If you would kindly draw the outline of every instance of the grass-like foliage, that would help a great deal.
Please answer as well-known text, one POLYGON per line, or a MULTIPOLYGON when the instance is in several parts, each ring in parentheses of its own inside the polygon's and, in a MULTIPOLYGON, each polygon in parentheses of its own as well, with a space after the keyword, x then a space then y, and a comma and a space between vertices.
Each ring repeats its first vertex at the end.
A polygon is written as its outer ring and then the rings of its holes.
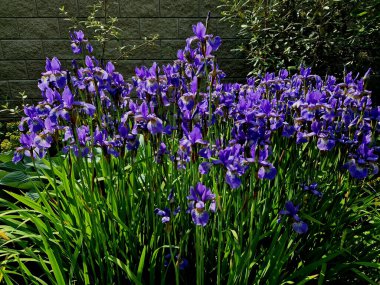
POLYGON ((80 30, 72 35, 72 51, 83 56, 83 61, 73 61, 73 70, 63 70, 57 57, 46 61, 46 70, 38 84, 43 98, 39 104, 25 107, 25 116, 20 122, 21 144, 12 158, 6 155, 0 156, 0 184, 8 186, 1 196, 0 231, 0 279, 7 284, 292 284, 336 282, 358 284, 379 282, 379 201, 377 172, 380 108, 371 105, 371 92, 366 90, 364 80, 349 73, 340 84, 332 75, 323 80, 305 68, 291 77, 286 70, 259 78, 249 78, 246 84, 220 83, 225 74, 220 70, 213 53, 220 47, 221 39, 208 34, 204 25, 199 23, 193 27, 194 35, 186 41, 186 47, 178 52, 176 62, 167 65, 137 68, 130 85, 109 61, 104 67, 91 55, 92 48, 80 30))

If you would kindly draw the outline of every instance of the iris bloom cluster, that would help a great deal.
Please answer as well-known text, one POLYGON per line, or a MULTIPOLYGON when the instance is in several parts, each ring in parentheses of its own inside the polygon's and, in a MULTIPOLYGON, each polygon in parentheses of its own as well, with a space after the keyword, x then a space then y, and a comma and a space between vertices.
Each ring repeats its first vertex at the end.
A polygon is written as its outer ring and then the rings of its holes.
MULTIPOLYGON (((25 107, 19 128, 22 133, 20 140, 21 146, 16 149, 13 162, 18 162, 26 156, 36 159, 44 157, 52 146, 72 155, 92 158, 100 149, 104 156, 134 157, 143 140, 152 144, 156 163, 174 163, 178 169, 185 169, 190 165, 196 164, 201 175, 208 175, 213 168, 223 172, 226 183, 233 189, 244 186, 241 178, 250 168, 255 169, 258 179, 274 179, 278 172, 272 159, 274 136, 281 136, 295 144, 314 143, 321 152, 329 152, 339 147, 345 150, 348 158, 344 166, 354 178, 362 179, 378 173, 378 150, 374 139, 380 132, 380 106, 372 106, 370 91, 366 90, 364 81, 369 72, 362 78, 349 72, 341 83, 333 76, 327 76, 324 81, 320 76, 311 74, 311 69, 302 67, 299 73, 292 76, 285 70, 247 79, 246 84, 222 82, 226 75, 219 67, 214 54, 219 48, 222 41, 219 37, 208 34, 204 25, 200 23, 193 26, 194 35, 186 40, 186 46, 177 52, 177 59, 170 64, 135 67, 135 74, 129 84, 110 61, 103 66, 92 54, 93 49, 81 30, 71 34, 73 53, 83 55, 84 62, 73 60, 71 71, 63 68, 58 58, 47 59, 45 69, 38 83, 42 98, 38 104, 25 107)), ((211 193, 205 201, 201 193, 210 191, 200 184, 191 191, 190 200, 192 204, 191 213, 195 224, 206 225, 208 218, 204 203, 213 199, 211 193)), ((169 215, 165 209, 156 211, 167 222, 169 215)))

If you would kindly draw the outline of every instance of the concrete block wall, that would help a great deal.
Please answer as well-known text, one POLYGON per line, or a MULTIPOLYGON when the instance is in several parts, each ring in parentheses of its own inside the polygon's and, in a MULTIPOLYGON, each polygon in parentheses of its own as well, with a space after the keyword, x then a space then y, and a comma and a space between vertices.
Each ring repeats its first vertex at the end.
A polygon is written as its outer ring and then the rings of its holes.
MULTIPOLYGON (((37 85, 37 81, 44 68, 45 57, 57 56, 64 65, 69 65, 73 56, 71 51, 68 30, 70 24, 59 12, 59 7, 64 5, 69 14, 83 21, 88 15, 90 10, 88 6, 93 5, 98 0, 0 0, 0 105, 7 101, 12 105, 19 103, 18 93, 24 91, 31 99, 37 99, 40 95, 37 85)), ((220 13, 216 6, 220 5, 219 0, 106 0, 109 4, 108 15, 118 17, 118 26, 123 29, 120 40, 123 45, 140 45, 143 41, 143 37, 153 34, 159 34, 159 38, 153 47, 147 47, 138 49, 129 55, 127 59, 117 61, 118 69, 126 78, 130 78, 133 74, 134 67, 138 65, 148 65, 155 61, 161 64, 169 62, 176 57, 176 51, 184 46, 186 38, 192 34, 192 25, 205 20, 208 11, 212 11, 209 26, 209 32, 222 37, 223 41, 222 47, 217 53, 219 65, 227 74, 230 80, 242 80, 249 71, 241 54, 230 51, 241 42, 237 35, 237 30, 220 21, 220 13)), ((113 41, 107 43, 107 58, 113 59, 117 57, 111 48, 117 43, 113 41)), ((0 119, 5 119, 4 113, 0 113, 0 119)))

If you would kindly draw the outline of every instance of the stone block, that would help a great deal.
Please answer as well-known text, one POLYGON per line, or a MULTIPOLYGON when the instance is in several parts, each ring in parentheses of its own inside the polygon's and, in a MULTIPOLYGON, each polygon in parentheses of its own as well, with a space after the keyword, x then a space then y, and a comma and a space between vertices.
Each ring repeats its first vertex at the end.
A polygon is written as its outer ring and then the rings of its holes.
POLYGON ((128 58, 126 59, 143 60, 148 59, 148 60, 152 59, 156 59, 160 58, 161 52, 160 47, 160 43, 158 40, 152 43, 152 45, 148 45, 144 44, 144 40, 131 40, 127 42, 126 43, 126 51, 130 51, 128 53, 128 58))
POLYGON ((26 61, 26 65, 28 77, 29 80, 37 80, 41 77, 41 73, 44 72, 45 72, 45 60, 41 60, 43 59, 39 60, 28 60, 26 61))
POLYGON ((117 23, 115 24, 122 30, 118 33, 120 33, 120 39, 140 39, 140 26, 139 19, 137 18, 119 18, 117 23))
MULTIPOLYGON (((120 52, 120 48, 123 44, 123 42, 121 41, 112 40, 107 42, 106 41, 104 56, 104 58, 109 59, 115 59, 120 58, 121 54, 120 52)), ((102 50, 101 48, 97 48, 97 54, 101 54, 102 50)))
POLYGON ((143 37, 147 37, 154 34, 158 34, 160 39, 170 39, 177 38, 178 36, 178 19, 174 18, 141 18, 140 21, 141 36, 143 37))
POLYGON ((125 80, 129 80, 131 77, 135 75, 135 68, 144 64, 143 61, 139 60, 119 60, 113 64, 115 64, 115 66, 116 70, 122 74, 125 80))
POLYGON ((219 63, 219 68, 225 72, 227 76, 227 81, 232 82, 228 79, 233 78, 245 78, 249 72, 250 71, 249 67, 246 63, 246 60, 242 59, 221 59, 217 62, 219 63))
POLYGON ((198 14, 199 9, 198 5, 198 1, 190 0, 175 0, 177 1, 169 0, 161 0, 160 3, 160 16, 163 17, 198 17, 199 13, 198 14))
POLYGON ((177 52, 179 49, 183 49, 186 44, 185 41, 181 40, 161 40, 161 56, 160 58, 168 61, 173 60, 177 58, 177 52))
POLYGON ((0 1, 0 17, 35 17, 37 16, 37 12, 36 8, 35 1, 29 0, 6 0, 4 1, 0 1))
POLYGON ((37 39, 50 39, 59 38, 60 36, 58 22, 57 18, 18 18, 18 22, 20 34, 20 38, 37 39))
POLYGON ((0 60, 0 80, 23 79, 27 79, 27 72, 25 64, 25 61, 21 60, 17 60, 7 61, 2 60, 1 62, 0 60))
MULTIPOLYGON (((69 17, 73 16, 77 16, 78 12, 77 1, 75 0, 54 0, 56 1, 48 0, 36 0, 37 8, 37 12, 39 17, 66 17, 66 16, 60 13, 60 9, 63 5, 68 14, 69 17)), ((34 1, 28 0, 24 1, 27 2, 32 2, 34 1)))
MULTIPOLYGON (((5 102, 2 100, 5 100, 9 98, 9 92, 8 81, 0 81, 0 99, 1 105, 5 102)), ((3 113, 0 113, 0 117, 1 115, 3 113)))
POLYGON ((43 58, 42 45, 41 41, 37 40, 5 40, 1 42, 3 51, 4 59, 39 59, 43 58))
MULTIPOLYGON (((94 4, 98 4, 99 1, 95 0, 77 0, 78 2, 78 16, 81 17, 88 17, 91 13, 93 10, 94 4)), ((117 0, 110 0, 106 2, 108 3, 106 13, 107 17, 109 16, 113 17, 117 17, 120 15, 119 10, 119 1, 117 0)), ((105 13, 104 6, 97 8, 98 12, 96 13, 96 17, 104 17, 105 13)))
POLYGON ((67 59, 72 59, 74 58, 74 54, 72 52, 70 44, 70 41, 66 40, 44 40, 43 43, 43 47, 44 55, 42 58, 48 57, 51 58, 55 56, 56 57, 60 60, 67 59))
POLYGON ((120 10, 120 16, 123 17, 158 17, 159 15, 159 0, 119 0, 120 10))
POLYGON ((39 88, 38 87, 38 81, 36 80, 18 80, 16 81, 9 81, 10 93, 11 98, 18 98, 20 93, 24 91, 25 91, 26 96, 27 95, 29 99, 40 99, 41 97, 41 92, 39 88))
POLYGON ((17 19, 13 18, 1 18, 0 21, 0 39, 18 39, 19 37, 18 27, 17 23, 17 19))
POLYGON ((217 17, 217 18, 221 17, 221 9, 217 7, 221 5, 221 1, 217 0, 201 0, 203 1, 199 1, 199 16, 202 17, 206 18, 209 11, 211 12, 211 17, 217 17))

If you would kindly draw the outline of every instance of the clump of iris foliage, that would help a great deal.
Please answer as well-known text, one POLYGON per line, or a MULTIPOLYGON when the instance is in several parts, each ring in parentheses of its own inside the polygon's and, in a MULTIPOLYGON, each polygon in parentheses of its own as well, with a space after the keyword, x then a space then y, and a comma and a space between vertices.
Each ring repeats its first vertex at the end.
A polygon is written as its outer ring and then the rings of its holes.
MULTIPOLYGON (((58 58, 46 59, 46 69, 38 83, 43 99, 37 105, 25 107, 25 116, 20 122, 21 139, 13 158, 22 173, 27 173, 33 189, 22 193, 7 191, 7 199, 2 199, 0 265, 1 279, 7 283, 52 284, 301 284, 308 282, 378 283, 379 279, 379 232, 377 162, 380 108, 371 105, 371 92, 365 89, 365 79, 348 72, 342 83, 332 76, 323 79, 305 68, 291 77, 285 69, 256 78, 248 78, 246 84, 228 83, 214 56, 221 43, 221 39, 208 34, 204 24, 193 25, 194 36, 187 39, 185 48, 178 51, 177 58, 172 64, 137 67, 131 83, 127 82, 110 61, 103 67, 91 54, 93 49, 81 31, 72 34, 72 49, 75 54, 83 55, 83 60, 74 60, 71 71, 62 69, 58 58)), ((9 159, 1 157, 3 164, 11 165, 9 159)))

